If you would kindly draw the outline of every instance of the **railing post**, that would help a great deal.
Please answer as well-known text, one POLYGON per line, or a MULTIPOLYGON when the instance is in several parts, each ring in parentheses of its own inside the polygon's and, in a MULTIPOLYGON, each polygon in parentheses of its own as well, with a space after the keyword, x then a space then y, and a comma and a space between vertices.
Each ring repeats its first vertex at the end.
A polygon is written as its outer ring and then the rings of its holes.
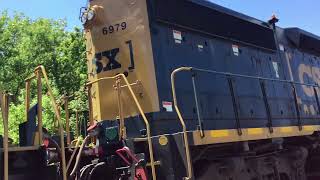
POLYGON ((197 114, 199 127, 200 135, 203 139, 204 135, 205 137, 203 127, 203 123, 201 119, 201 114, 200 114, 201 112, 199 104, 198 96, 197 91, 196 84, 195 80, 196 74, 192 74, 192 81, 194 96, 195 101, 196 105, 197 114))
POLYGON ((260 80, 260 85, 262 93, 265 106, 267 115, 268 122, 269 132, 272 133, 273 133, 273 127, 272 116, 270 107, 266 91, 265 82, 262 80, 260 80))
POLYGON ((298 123, 299 131, 302 131, 302 126, 301 117, 299 105, 298 101, 298 97, 296 92, 296 88, 294 83, 291 83, 292 89, 292 91, 294 98, 295 105, 297 118, 298 118, 298 123))
POLYGON ((313 87, 316 100, 317 104, 317 108, 318 108, 317 114, 319 114, 320 112, 320 105, 319 98, 317 90, 317 89, 315 86, 313 87))
POLYGON ((8 125, 9 107, 9 98, 7 94, 0 94, 2 95, 1 99, 1 107, 3 120, 4 132, 3 146, 4 148, 4 180, 8 180, 9 178, 9 170, 8 163, 9 151, 8 138, 9 140, 8 125))
POLYGON ((241 124, 240 121, 238 108, 237 104, 237 100, 235 96, 234 87, 233 81, 231 76, 229 75, 227 75, 227 78, 228 82, 231 95, 232 98, 233 108, 235 116, 236 123, 238 134, 239 135, 241 136, 242 134, 241 124))
POLYGON ((117 77, 116 80, 116 86, 115 88, 117 92, 118 107, 119 113, 119 126, 120 132, 119 136, 120 140, 126 139, 126 132, 124 119, 123 106, 121 98, 121 77, 117 77))
MULTIPOLYGON (((48 89, 48 93, 52 103, 53 108, 58 120, 60 137, 61 156, 62 162, 62 174, 63 180, 67 180, 66 163, 65 151, 64 136, 64 131, 60 113, 59 112, 58 106, 54 97, 54 96, 53 92, 49 83, 49 80, 44 67, 42 66, 40 66, 36 68, 37 73, 38 72, 41 72, 47 85, 48 89)), ((39 77, 37 78, 41 80, 41 76, 37 76, 39 77)))
POLYGON ((79 116, 78 111, 77 109, 75 113, 76 115, 76 136, 78 139, 79 135, 79 116))
MULTIPOLYGON (((93 111, 92 98, 92 84, 88 86, 88 95, 89 111, 89 122, 90 126, 94 125, 93 111)), ((95 138, 93 136, 91 139, 91 142, 95 142, 95 138)), ((87 123, 89 123, 84 120, 85 122, 84 127, 87 127, 87 123)), ((86 133, 87 128, 84 128, 85 132, 85 136, 87 135, 87 131, 86 133)))
POLYGON ((186 180, 190 180, 193 176, 192 164, 190 150, 188 136, 187 132, 187 128, 181 113, 178 106, 177 101, 176 91, 175 84, 175 74, 181 71, 190 71, 193 69, 190 67, 182 67, 175 70, 171 73, 171 78, 172 94, 173 98, 174 106, 180 122, 182 126, 183 132, 183 138, 185 149, 186 156, 187 170, 187 177, 183 178, 186 180))
POLYGON ((42 122, 42 74, 40 70, 38 70, 36 71, 37 81, 37 100, 38 104, 37 108, 38 124, 39 141, 39 145, 42 145, 43 141, 43 137, 42 122))
POLYGON ((25 101, 25 116, 27 122, 28 120, 28 118, 30 106, 30 81, 28 80, 24 83, 26 84, 26 88, 25 101))
POLYGON ((93 111, 92 100, 92 85, 91 83, 88 87, 88 97, 89 111, 89 118, 90 126, 93 125, 94 121, 93 123, 93 113, 92 109, 93 111))
POLYGON ((128 80, 124 74, 120 74, 119 76, 120 78, 122 77, 127 86, 130 93, 141 115, 143 119, 146 126, 147 132, 147 138, 149 150, 150 163, 151 165, 152 179, 155 180, 157 179, 156 174, 155 165, 154 154, 152 142, 151 135, 151 131, 149 122, 138 100, 128 80))
POLYGON ((66 118, 66 126, 67 140, 67 144, 70 145, 71 143, 70 127, 69 118, 69 107, 68 109, 69 98, 66 94, 64 97, 64 106, 66 118))

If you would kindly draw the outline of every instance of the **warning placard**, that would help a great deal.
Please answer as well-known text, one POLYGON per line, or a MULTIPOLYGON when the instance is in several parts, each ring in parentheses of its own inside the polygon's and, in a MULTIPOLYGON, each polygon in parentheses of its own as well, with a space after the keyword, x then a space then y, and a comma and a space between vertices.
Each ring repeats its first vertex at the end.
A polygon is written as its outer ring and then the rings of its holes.
POLYGON ((181 44, 183 39, 182 37, 182 33, 180 31, 174 30, 173 31, 173 35, 175 42, 176 43, 181 44))
POLYGON ((164 101, 162 103, 163 108, 166 109, 167 112, 173 112, 173 106, 172 108, 173 103, 172 102, 164 101))

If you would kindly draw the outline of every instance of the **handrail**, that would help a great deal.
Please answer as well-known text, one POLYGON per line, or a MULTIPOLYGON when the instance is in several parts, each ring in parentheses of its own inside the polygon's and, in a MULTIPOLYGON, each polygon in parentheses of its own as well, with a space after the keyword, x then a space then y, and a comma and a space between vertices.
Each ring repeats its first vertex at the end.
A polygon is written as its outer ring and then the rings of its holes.
POLYGON ((76 119, 75 117, 76 121, 76 137, 79 137, 80 132, 79 131, 79 114, 78 109, 75 113, 76 115, 76 119))
POLYGON ((37 109, 38 121, 38 125, 39 141, 39 145, 42 145, 43 132, 42 128, 43 130, 42 115, 42 80, 41 73, 42 72, 38 71, 35 73, 37 77, 36 76, 37 84, 37 100, 38 104, 37 109))
POLYGON ((205 134, 204 136, 203 125, 201 118, 201 114, 200 105, 199 103, 197 90, 196 85, 196 81, 195 81, 196 76, 194 73, 192 76, 192 81, 194 96, 195 101, 196 105, 197 116, 199 125, 200 134, 201 138, 204 138, 205 134))
POLYGON ((49 81, 46 71, 44 67, 45 66, 39 66, 34 70, 37 71, 41 71, 48 89, 48 92, 51 99, 52 105, 53 107, 58 120, 59 129, 60 135, 60 141, 62 161, 63 180, 67 180, 66 164, 65 150, 64 139, 64 133, 62 120, 55 98, 51 87, 49 81))
POLYGON ((48 91, 49 96, 51 100, 53 109, 56 116, 58 120, 60 136, 61 156, 62 162, 62 166, 63 180, 67 180, 66 163, 65 152, 64 137, 64 133, 62 121, 56 101, 51 87, 49 81, 46 71, 44 67, 40 65, 40 66, 36 67, 33 75, 25 80, 26 82, 26 118, 28 118, 28 112, 30 105, 30 81, 34 79, 37 79, 38 109, 38 118, 39 136, 39 140, 41 144, 42 136, 42 85, 42 75, 44 78, 45 84, 47 85, 48 91))
POLYGON ((8 180, 9 178, 8 165, 9 167, 8 162, 9 151, 8 138, 9 134, 8 133, 8 124, 9 106, 9 98, 7 94, 1 94, 1 108, 3 121, 4 131, 3 148, 4 146, 4 180, 8 180))
MULTIPOLYGON (((132 89, 131 85, 128 80, 124 74, 118 74, 118 75, 110 77, 108 77, 100 78, 91 82, 86 84, 87 88, 88 86, 90 91, 92 85, 100 81, 108 80, 113 79, 119 80, 119 78, 122 78, 127 86, 132 97, 143 119, 146 126, 147 132, 147 138, 149 149, 150 162, 151 166, 153 180, 156 180, 155 164, 153 148, 152 144, 151 135, 150 125, 148 119, 147 119, 143 110, 138 100, 138 99, 134 93, 133 89, 132 89)), ((121 89, 117 88, 118 91, 121 89)), ((91 109, 90 110, 91 112, 91 109)))
POLYGON ((191 69, 188 71, 194 71, 210 73, 220 75, 229 76, 245 78, 261 80, 277 82, 281 82, 283 83, 299 85, 315 87, 320 87, 318 84, 301 83, 299 82, 288 80, 284 80, 271 78, 267 78, 256 76, 245 75, 239 74, 235 74, 226 72, 222 72, 210 70, 203 69, 191 67, 187 67, 191 69))
POLYGON ((117 79, 116 77, 116 81, 115 90, 117 90, 117 95, 118 105, 119 115, 118 120, 119 118, 119 140, 126 139, 127 137, 125 124, 125 120, 123 108, 123 104, 121 100, 121 89, 122 91, 121 84, 121 77, 118 77, 117 79))
POLYGON ((70 124, 70 119, 69 102, 69 98, 72 97, 67 95, 67 94, 65 94, 61 97, 62 101, 60 105, 61 106, 63 105, 64 106, 65 114, 65 119, 66 125, 65 123, 66 128, 67 140, 67 145, 70 146, 71 142, 70 124))
POLYGON ((190 151, 189 143, 188 138, 186 125, 183 118, 178 106, 177 101, 175 83, 175 76, 178 72, 185 71, 190 71, 193 69, 190 67, 182 67, 175 70, 171 73, 171 77, 172 93, 173 97, 174 105, 176 111, 181 124, 183 129, 183 134, 185 150, 186 155, 187 167, 187 177, 185 177, 186 180, 190 180, 192 177, 192 167, 190 151))
MULTIPOLYGON (((187 130, 186 125, 179 108, 177 102, 176 90, 175 83, 175 77, 178 72, 187 71, 192 71, 192 72, 196 71, 200 72, 209 73, 226 76, 229 77, 236 77, 254 79, 262 81, 266 81, 279 82, 285 83, 293 85, 294 91, 295 89, 294 85, 298 85, 307 86, 314 87, 312 88, 320 87, 318 84, 314 84, 302 83, 293 81, 277 79, 260 77, 258 76, 253 76, 237 74, 230 73, 226 72, 222 72, 216 71, 197 68, 191 67, 181 67, 176 69, 171 73, 171 75, 172 95, 173 95, 174 106, 181 124, 183 129, 184 141, 188 168, 188 177, 185 178, 187 179, 191 179, 192 177, 192 168, 191 164, 190 151, 187 133, 187 130)), ((316 95, 318 106, 320 106, 318 98, 316 93, 316 95)), ((198 114, 199 113, 199 109, 197 109, 198 114)), ((198 103, 197 100, 196 103, 198 103)), ((299 112, 298 115, 299 117, 299 112)), ((300 124, 299 127, 300 129, 300 124)))

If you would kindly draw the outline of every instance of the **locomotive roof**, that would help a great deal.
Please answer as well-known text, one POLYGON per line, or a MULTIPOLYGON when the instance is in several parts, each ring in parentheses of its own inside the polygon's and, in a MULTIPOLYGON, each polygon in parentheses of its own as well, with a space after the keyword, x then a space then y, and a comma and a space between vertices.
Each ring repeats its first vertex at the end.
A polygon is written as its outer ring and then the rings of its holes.
POLYGON ((270 28, 267 22, 258 19, 247 15, 233 10, 219 5, 214 3, 207 0, 189 0, 189 1, 196 3, 200 5, 205 6, 220 12, 228 14, 235 17, 240 18, 247 21, 260 25, 261 25, 267 28, 270 28))
POLYGON ((269 24, 254 18, 234 11, 204 0, 154 0, 155 14, 156 19, 162 22, 172 24, 170 25, 179 26, 191 30, 237 42, 250 45, 272 51, 276 51, 276 48, 273 31, 269 24))
MULTIPOLYGON (((304 30, 297 27, 291 27, 289 28, 284 28, 285 34, 287 39, 295 46, 301 49, 312 52, 318 54, 320 53, 320 36, 314 34, 304 30)), ((205 6, 214 10, 236 17, 267 28, 271 28, 270 27, 266 21, 263 21, 247 15, 235 11, 221 6, 209 1, 205 0, 188 0, 190 1, 200 5, 205 6)), ((280 28, 282 27, 278 27, 276 28, 280 28)))
POLYGON ((289 39, 292 44, 298 48, 315 54, 320 55, 320 37, 311 33, 298 28, 287 28, 286 27, 285 32, 287 39, 289 39))

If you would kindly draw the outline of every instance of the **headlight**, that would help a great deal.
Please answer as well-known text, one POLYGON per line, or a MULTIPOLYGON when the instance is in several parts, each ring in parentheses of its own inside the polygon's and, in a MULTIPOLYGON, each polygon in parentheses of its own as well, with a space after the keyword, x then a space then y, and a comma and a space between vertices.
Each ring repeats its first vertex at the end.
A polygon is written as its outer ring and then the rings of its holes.
POLYGON ((95 13, 93 9, 89 9, 89 11, 87 13, 87 20, 90 21, 94 19, 95 13))
POLYGON ((81 20, 82 24, 85 24, 89 21, 93 20, 95 16, 95 11, 92 9, 85 8, 81 8, 80 13, 80 22, 81 20))
POLYGON ((85 24, 87 21, 87 13, 83 13, 81 16, 81 19, 80 19, 83 24, 85 24))

